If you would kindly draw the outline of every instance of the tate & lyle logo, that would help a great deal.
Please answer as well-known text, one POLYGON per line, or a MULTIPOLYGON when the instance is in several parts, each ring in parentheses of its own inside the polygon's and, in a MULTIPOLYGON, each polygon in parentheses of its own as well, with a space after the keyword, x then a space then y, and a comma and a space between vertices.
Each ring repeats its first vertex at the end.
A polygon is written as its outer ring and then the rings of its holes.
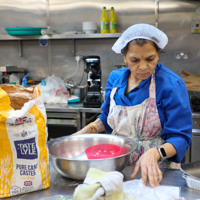
POLYGON ((17 158, 20 159, 34 159, 38 158, 37 148, 36 145, 35 138, 30 138, 30 139, 14 141, 15 146, 17 153, 17 158))

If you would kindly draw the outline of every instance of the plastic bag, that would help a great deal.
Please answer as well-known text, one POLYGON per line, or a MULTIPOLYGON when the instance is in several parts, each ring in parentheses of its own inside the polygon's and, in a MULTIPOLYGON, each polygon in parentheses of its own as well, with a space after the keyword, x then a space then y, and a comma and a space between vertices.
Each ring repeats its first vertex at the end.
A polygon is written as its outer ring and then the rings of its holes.
POLYGON ((39 85, 41 92, 42 98, 44 102, 45 103, 50 104, 63 103, 67 104, 68 103, 69 93, 67 89, 66 88, 64 81, 60 78, 54 75, 50 76, 49 76, 41 83, 39 85))
POLYGON ((149 186, 145 186, 142 181, 142 179, 137 179, 133 180, 124 182, 124 193, 125 191, 130 198, 131 196, 131 200, 178 200, 180 197, 180 189, 179 187, 169 186, 158 186, 153 188, 149 186))
POLYGON ((46 121, 47 121, 45 108, 42 100, 38 86, 33 86, 29 88, 25 88, 19 85, 0 85, 0 198, 12 196, 48 188, 50 184, 49 173, 49 158, 48 149, 46 144, 48 131, 47 133, 46 121))

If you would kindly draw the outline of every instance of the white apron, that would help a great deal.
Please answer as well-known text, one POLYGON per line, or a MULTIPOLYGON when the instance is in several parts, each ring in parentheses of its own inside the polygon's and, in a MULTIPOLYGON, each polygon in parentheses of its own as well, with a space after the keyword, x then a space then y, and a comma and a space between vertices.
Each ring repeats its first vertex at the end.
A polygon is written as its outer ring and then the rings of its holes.
MULTIPOLYGON (((113 130, 112 134, 118 135, 130 138, 137 142, 138 146, 136 150, 133 154, 131 162, 134 166, 140 156, 150 148, 155 147, 161 145, 163 141, 161 137, 162 128, 156 104, 155 83, 154 75, 152 75, 151 81, 149 89, 149 97, 140 104, 133 106, 126 106, 116 105, 114 98, 115 93, 118 88, 113 88, 111 92, 110 99, 110 108, 108 116, 107 121, 109 125, 113 130)), ((160 168, 179 168, 181 164, 170 162, 166 160, 159 162, 160 168)))

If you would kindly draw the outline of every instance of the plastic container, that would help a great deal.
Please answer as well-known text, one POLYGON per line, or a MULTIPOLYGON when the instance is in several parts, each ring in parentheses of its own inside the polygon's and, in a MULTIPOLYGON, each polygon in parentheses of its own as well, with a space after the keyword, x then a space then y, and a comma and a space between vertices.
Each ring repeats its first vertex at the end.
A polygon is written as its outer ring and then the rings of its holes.
POLYGON ((90 21, 86 21, 82 23, 82 28, 84 33, 89 34, 91 34, 97 32, 97 26, 96 22, 90 21))
POLYGON ((193 189, 200 190, 200 180, 194 177, 183 174, 182 177, 186 179, 186 182, 188 186, 189 187, 193 189))
POLYGON ((8 27, 10 28, 5 28, 5 29, 9 35, 16 36, 31 35, 39 35, 43 34, 41 32, 42 29, 48 29, 45 27, 8 27))
POLYGON ((109 32, 112 33, 116 33, 117 31, 117 22, 115 12, 114 7, 111 7, 109 21, 109 32))
POLYGON ((75 103, 80 102, 80 97, 76 96, 77 95, 73 95, 68 99, 68 103, 75 103))
POLYGON ((20 80, 18 74, 16 73, 11 73, 10 76, 9 81, 10 83, 14 83, 15 81, 16 84, 20 84, 20 80))
POLYGON ((109 22, 107 13, 106 8, 107 7, 103 7, 103 10, 101 16, 101 20, 100 33, 109 33, 109 22))
POLYGON ((16 85, 16 82, 11 82, 8 84, 12 85, 16 85))
POLYGON ((188 187, 198 190, 200 190, 200 172, 199 174, 200 170, 200 160, 199 160, 197 161, 196 161, 188 163, 181 165, 180 170, 181 170, 183 174, 182 173, 182 177, 186 179, 186 184, 187 182, 188 187))

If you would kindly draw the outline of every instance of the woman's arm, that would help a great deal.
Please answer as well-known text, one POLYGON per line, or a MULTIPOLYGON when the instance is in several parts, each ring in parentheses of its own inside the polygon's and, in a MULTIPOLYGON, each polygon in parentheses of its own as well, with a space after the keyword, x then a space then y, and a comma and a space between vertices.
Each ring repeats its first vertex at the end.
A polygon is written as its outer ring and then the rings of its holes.
POLYGON ((182 160, 190 144, 192 137, 192 116, 189 99, 187 91, 184 82, 180 79, 176 78, 175 80, 169 78, 167 82, 170 82, 170 79, 173 84, 169 84, 164 86, 162 85, 166 89, 158 91, 157 101, 157 105, 160 118, 163 129, 162 130, 161 137, 164 141, 164 143, 170 143, 176 150, 176 155, 170 156, 168 160, 173 162, 180 163, 182 160))
POLYGON ((98 118, 93 122, 92 122, 86 126, 84 127, 79 131, 75 133, 74 134, 74 135, 78 134, 91 133, 99 133, 104 131, 105 129, 105 128, 100 118, 98 118))

